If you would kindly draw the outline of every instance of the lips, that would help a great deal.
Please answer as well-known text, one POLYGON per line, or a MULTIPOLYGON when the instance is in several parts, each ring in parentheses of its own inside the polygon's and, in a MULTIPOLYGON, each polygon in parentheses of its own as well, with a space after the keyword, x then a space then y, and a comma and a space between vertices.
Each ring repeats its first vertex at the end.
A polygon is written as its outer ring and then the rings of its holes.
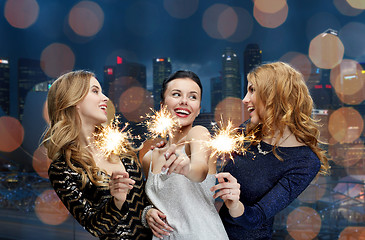
POLYGON ((184 118, 188 117, 191 113, 191 111, 187 109, 183 108, 176 108, 175 110, 174 108, 175 114, 179 117, 184 118))
POLYGON ((248 112, 251 113, 256 109, 252 106, 248 106, 250 107, 247 107, 248 112))
POLYGON ((98 107, 101 109, 106 113, 107 111, 107 105, 105 104, 101 105, 98 107))

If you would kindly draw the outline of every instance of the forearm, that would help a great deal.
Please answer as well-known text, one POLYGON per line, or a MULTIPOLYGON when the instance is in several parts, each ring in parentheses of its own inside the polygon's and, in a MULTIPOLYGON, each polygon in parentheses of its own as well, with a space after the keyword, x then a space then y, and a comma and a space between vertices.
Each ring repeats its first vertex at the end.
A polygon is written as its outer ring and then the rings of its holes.
POLYGON ((243 215, 244 214, 244 210, 245 210, 244 206, 242 202, 238 201, 236 205, 229 208, 229 215, 230 213, 231 217, 236 218, 243 215))
POLYGON ((208 173, 208 165, 205 163, 200 162, 198 163, 191 163, 189 172, 186 175, 187 178, 194 182, 200 182, 204 181, 208 173))

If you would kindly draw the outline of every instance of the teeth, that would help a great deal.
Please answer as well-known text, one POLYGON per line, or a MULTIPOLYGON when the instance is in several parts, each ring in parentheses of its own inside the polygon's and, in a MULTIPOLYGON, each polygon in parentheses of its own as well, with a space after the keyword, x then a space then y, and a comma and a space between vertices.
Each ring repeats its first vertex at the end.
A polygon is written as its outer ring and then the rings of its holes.
POLYGON ((190 114, 188 111, 184 110, 177 110, 174 112, 179 113, 186 114, 186 115, 190 114))
POLYGON ((101 109, 106 110, 108 108, 105 106, 100 106, 101 109))
POLYGON ((248 107, 247 111, 248 110, 250 112, 254 111, 256 109, 253 107, 248 107))

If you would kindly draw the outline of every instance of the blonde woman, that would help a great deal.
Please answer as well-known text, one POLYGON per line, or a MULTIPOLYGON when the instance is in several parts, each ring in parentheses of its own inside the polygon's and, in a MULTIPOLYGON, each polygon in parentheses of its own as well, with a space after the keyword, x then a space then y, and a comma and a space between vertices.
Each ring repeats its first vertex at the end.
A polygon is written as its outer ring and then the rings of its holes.
POLYGON ((248 80, 247 93, 243 101, 249 111, 250 117, 249 123, 243 125, 243 131, 255 134, 259 142, 251 145, 245 155, 235 155, 234 162, 230 162, 224 167, 224 172, 217 174, 218 184, 210 190, 217 191, 214 197, 223 199, 225 203, 219 212, 230 239, 272 239, 274 215, 286 207, 305 190, 319 171, 326 174, 329 169, 328 161, 324 153, 318 146, 319 129, 316 123, 311 117, 313 102, 301 73, 284 62, 275 62, 258 67, 248 74, 248 80))
POLYGON ((50 125, 44 136, 43 144, 48 149, 48 156, 52 161, 48 172, 50 181, 56 193, 74 218, 88 231, 93 235, 102 239, 151 239, 151 232, 142 226, 140 216, 146 201, 142 173, 137 162, 136 154, 131 147, 129 152, 120 156, 112 155, 107 159, 94 144, 94 134, 101 125, 107 121, 107 103, 108 99, 102 92, 102 88, 93 73, 81 70, 67 73, 61 76, 52 84, 47 97, 48 110, 50 125))

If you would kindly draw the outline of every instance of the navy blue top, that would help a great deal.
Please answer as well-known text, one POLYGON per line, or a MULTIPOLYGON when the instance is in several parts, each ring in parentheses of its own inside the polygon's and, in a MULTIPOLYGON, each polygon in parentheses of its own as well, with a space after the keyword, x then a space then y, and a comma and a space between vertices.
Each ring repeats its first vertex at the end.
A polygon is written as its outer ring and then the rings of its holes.
MULTIPOLYGON (((265 155, 258 153, 257 146, 250 146, 246 155, 234 155, 234 163, 232 160, 225 166, 224 171, 229 172, 236 178, 241 188, 240 201, 244 204, 245 210, 242 216, 235 218, 231 217, 225 205, 221 208, 220 213, 223 222, 228 235, 230 239, 271 239, 274 217, 279 212, 285 208, 306 189, 320 169, 320 161, 316 154, 307 146, 291 147, 278 147, 276 151, 282 157, 284 161, 279 161, 272 152, 265 155)), ((261 141, 261 147, 263 151, 270 151, 272 146, 261 141)))

